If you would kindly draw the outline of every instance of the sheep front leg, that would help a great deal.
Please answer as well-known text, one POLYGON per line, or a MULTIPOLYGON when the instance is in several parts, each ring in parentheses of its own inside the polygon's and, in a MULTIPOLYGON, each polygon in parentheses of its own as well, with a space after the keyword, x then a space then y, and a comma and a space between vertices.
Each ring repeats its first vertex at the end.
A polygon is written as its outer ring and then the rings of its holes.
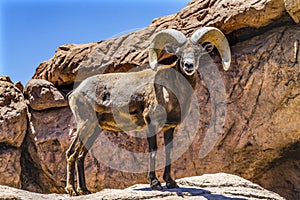
POLYGON ((150 182, 150 187, 154 190, 162 190, 162 188, 161 184, 158 180, 156 176, 155 169, 155 161, 156 157, 157 145, 156 136, 157 126, 152 124, 148 124, 147 129, 147 139, 149 147, 149 174, 148 178, 150 182))
POLYGON ((173 138, 174 128, 171 128, 166 131, 164 131, 164 136, 165 150, 165 154, 166 164, 163 176, 163 178, 166 182, 166 187, 170 189, 173 188, 179 188, 179 187, 176 183, 171 177, 170 173, 171 169, 171 158, 170 156, 173 145, 173 138))

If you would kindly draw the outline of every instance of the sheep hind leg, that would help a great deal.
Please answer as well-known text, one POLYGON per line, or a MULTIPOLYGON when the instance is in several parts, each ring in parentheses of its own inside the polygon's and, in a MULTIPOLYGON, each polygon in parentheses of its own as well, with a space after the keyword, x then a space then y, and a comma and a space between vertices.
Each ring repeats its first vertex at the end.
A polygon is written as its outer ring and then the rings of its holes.
POLYGON ((169 189, 175 188, 179 188, 179 187, 176 182, 172 179, 170 174, 171 168, 171 158, 170 156, 173 145, 173 141, 172 143, 173 138, 174 128, 167 129, 169 130, 164 131, 164 136, 165 150, 165 154, 166 164, 163 176, 163 178, 166 182, 166 187, 169 189))
POLYGON ((84 162, 85 157, 88 152, 88 150, 82 144, 82 147, 78 157, 76 165, 77 167, 77 185, 78 185, 76 190, 78 194, 79 195, 83 195, 92 193, 87 189, 85 182, 84 162))
POLYGON ((71 196, 80 194, 74 189, 74 181, 75 161, 77 165, 77 181, 80 186, 80 193, 89 193, 85 186, 84 167, 84 159, 87 153, 88 147, 86 151, 82 149, 92 135, 97 122, 96 114, 94 110, 91 102, 80 93, 72 93, 69 97, 69 104, 75 118, 77 125, 77 132, 76 139, 71 145, 67 154, 68 163, 67 170, 67 183, 66 190, 71 196), (77 161, 79 157, 79 162, 77 161))
POLYGON ((91 194, 91 192, 87 189, 86 184, 85 174, 84 165, 84 161, 87 154, 89 150, 92 146, 95 140, 98 136, 101 131, 97 125, 96 128, 95 127, 94 132, 85 144, 82 143, 82 145, 80 153, 77 160, 77 182, 78 186, 77 187, 77 191, 79 195, 91 194))
POLYGON ((66 153, 67 159, 67 181, 65 189, 67 193, 71 196, 77 196, 78 194, 74 186, 75 166, 75 162, 79 152, 78 139, 79 139, 77 135, 72 142, 72 143, 66 153))
POLYGON ((77 134, 75 138, 71 144, 69 149, 67 151, 67 183, 65 189, 67 193, 71 196, 79 196, 77 195, 88 193, 85 186, 84 167, 84 159, 87 153, 87 150, 84 150, 85 148, 82 140, 89 138, 89 134, 91 131, 91 124, 87 122, 88 120, 87 121, 83 123, 79 122, 77 126, 77 134), (75 166, 77 166, 77 183, 83 185, 83 190, 75 190, 75 166), (82 136, 84 132, 87 135, 82 136), (83 184, 81 183, 84 182, 83 184))

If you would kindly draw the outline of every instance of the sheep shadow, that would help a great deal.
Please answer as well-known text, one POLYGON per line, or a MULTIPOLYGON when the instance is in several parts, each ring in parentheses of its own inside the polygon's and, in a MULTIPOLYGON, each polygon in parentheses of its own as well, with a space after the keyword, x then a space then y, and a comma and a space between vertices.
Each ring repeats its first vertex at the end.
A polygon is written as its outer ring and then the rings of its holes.
MULTIPOLYGON (((219 194, 212 194, 210 191, 202 189, 189 187, 183 187, 172 189, 168 189, 168 188, 164 186, 162 191, 160 192, 176 192, 177 195, 181 197, 198 196, 202 196, 209 200, 248 200, 244 198, 242 198, 229 197, 219 194), (188 194, 188 195, 185 194, 189 193, 188 194)), ((142 188, 134 189, 132 190, 139 191, 154 191, 150 188, 148 186, 147 188, 142 188)))

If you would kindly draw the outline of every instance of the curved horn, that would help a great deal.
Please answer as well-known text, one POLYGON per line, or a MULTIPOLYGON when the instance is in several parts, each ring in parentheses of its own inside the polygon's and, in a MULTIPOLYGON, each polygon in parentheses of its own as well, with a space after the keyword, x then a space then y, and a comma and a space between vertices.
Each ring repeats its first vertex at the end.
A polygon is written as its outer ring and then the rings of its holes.
POLYGON ((219 29, 212 27, 203 27, 194 32, 190 39, 192 43, 197 44, 201 44, 205 42, 208 42, 214 45, 218 50, 222 59, 222 62, 224 70, 227 71, 229 68, 231 61, 231 53, 229 44, 225 36, 219 29))
POLYGON ((166 44, 171 43, 169 44, 174 44, 179 46, 183 45, 186 41, 186 38, 184 34, 179 31, 172 29, 167 29, 159 32, 155 35, 150 45, 149 50, 149 61, 151 69, 156 70, 157 68, 158 58, 166 44))

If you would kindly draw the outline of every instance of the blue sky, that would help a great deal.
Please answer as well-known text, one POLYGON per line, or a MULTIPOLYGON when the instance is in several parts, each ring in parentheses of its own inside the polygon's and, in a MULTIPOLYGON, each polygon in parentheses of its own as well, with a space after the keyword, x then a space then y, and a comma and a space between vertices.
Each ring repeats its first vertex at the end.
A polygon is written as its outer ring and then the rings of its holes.
POLYGON ((183 8, 191 0, 89 0, 0 0, 0 75, 9 75, 14 82, 20 81, 25 85, 35 72, 36 67, 42 62, 50 59, 54 54, 57 47, 64 44, 73 43, 77 44, 84 43, 96 42, 131 30, 148 26, 154 18, 176 13, 183 8))

